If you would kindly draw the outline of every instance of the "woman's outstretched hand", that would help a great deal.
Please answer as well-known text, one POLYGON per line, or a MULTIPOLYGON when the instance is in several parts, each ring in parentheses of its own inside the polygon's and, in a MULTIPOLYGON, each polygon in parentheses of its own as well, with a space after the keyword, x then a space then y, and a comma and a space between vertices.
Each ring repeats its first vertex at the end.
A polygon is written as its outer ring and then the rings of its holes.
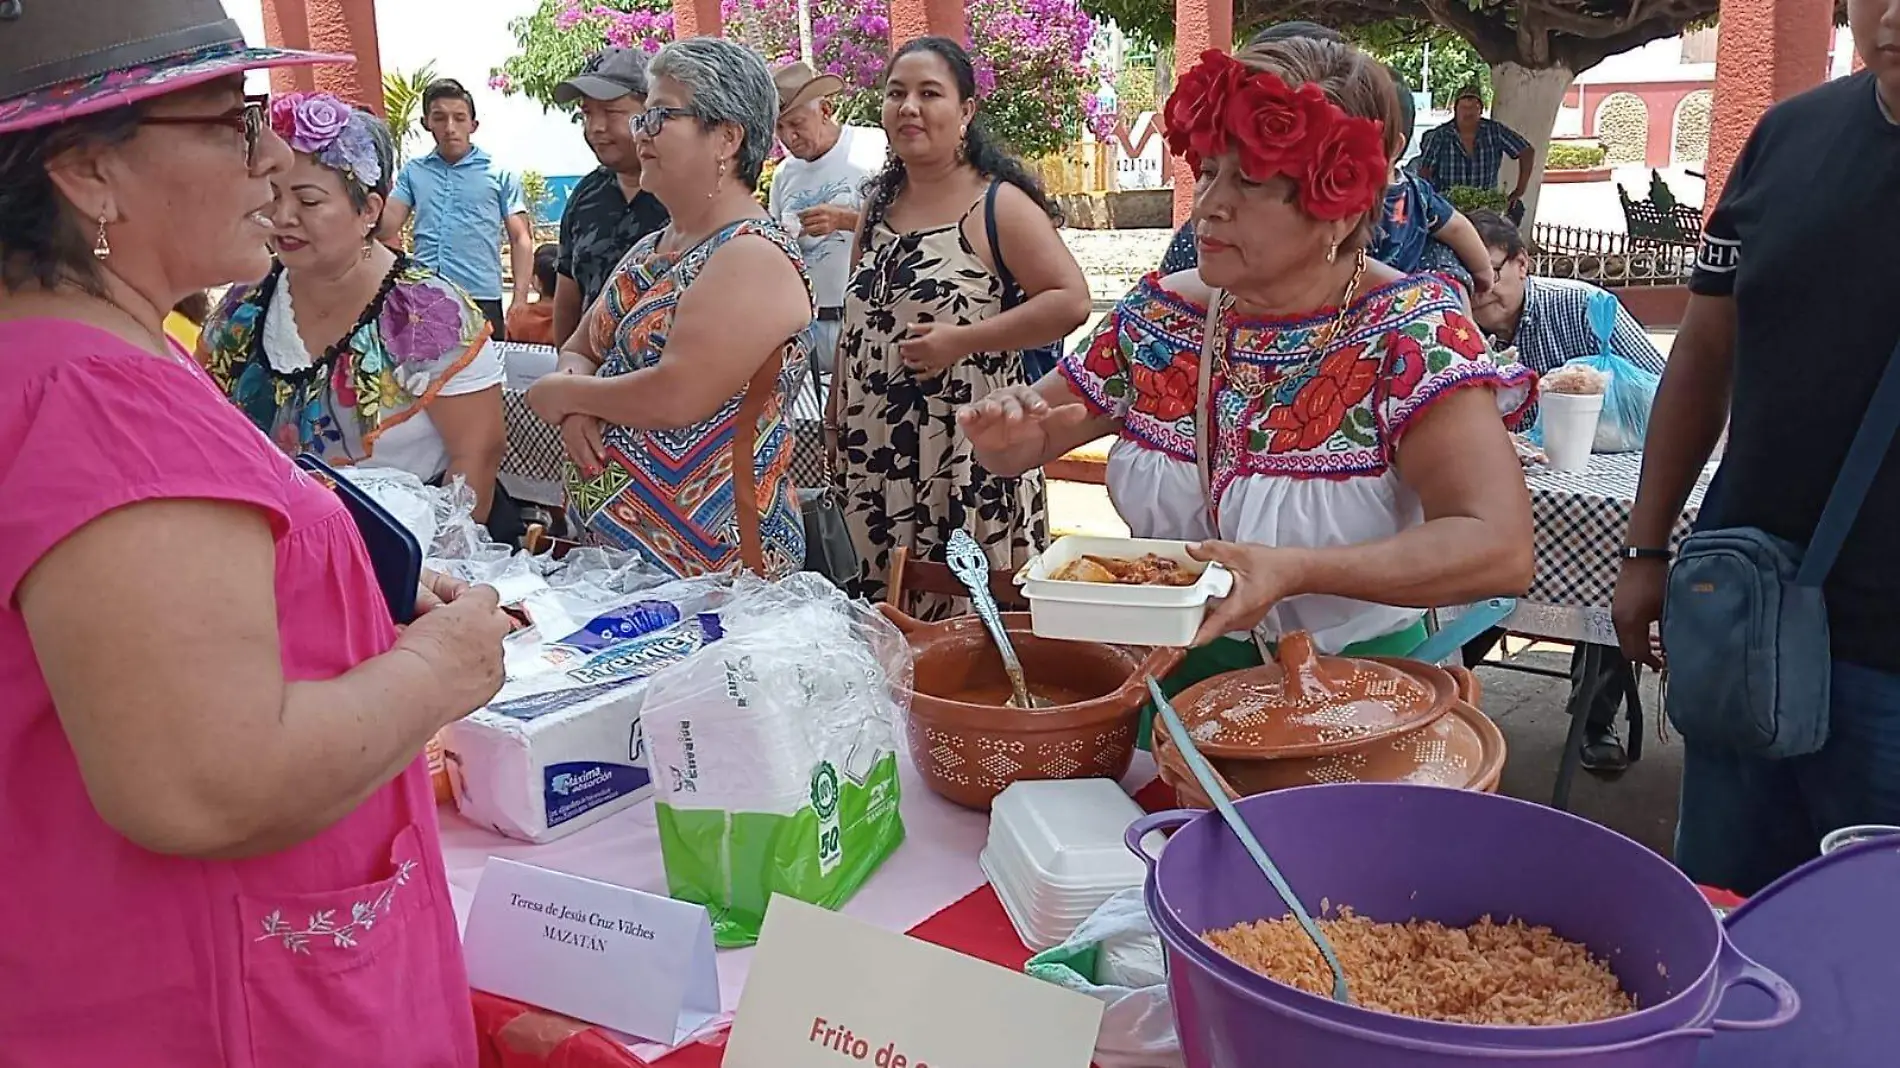
POLYGON ((1188 554, 1197 561, 1218 563, 1234 575, 1233 591, 1212 607, 1193 642, 1196 647, 1203 646, 1228 633, 1251 630, 1259 624, 1273 607, 1296 591, 1293 555, 1289 550, 1254 544, 1225 541, 1205 541, 1188 546, 1188 554))
POLYGON ((1025 385, 1012 385, 993 391, 982 399, 961 409, 957 414, 958 427, 970 442, 984 466, 1000 474, 1018 473, 1041 464, 1052 434, 1078 426, 1089 418, 1089 410, 1082 403, 1052 406, 1033 388, 1025 385))

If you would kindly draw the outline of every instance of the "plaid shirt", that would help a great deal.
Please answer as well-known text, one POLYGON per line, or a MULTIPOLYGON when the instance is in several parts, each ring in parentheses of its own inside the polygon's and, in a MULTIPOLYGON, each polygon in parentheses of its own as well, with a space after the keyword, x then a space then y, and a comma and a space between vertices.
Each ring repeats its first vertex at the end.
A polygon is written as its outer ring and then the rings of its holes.
POLYGON ((1442 191, 1460 186, 1490 190, 1497 190, 1502 161, 1506 156, 1517 160, 1530 147, 1528 142, 1514 130, 1492 119, 1481 118, 1475 135, 1473 154, 1467 155, 1458 136, 1455 120, 1434 128, 1424 136, 1414 168, 1430 168, 1430 182, 1442 191))
MULTIPOLYGON (((1597 354, 1602 346, 1589 321, 1589 302, 1597 287, 1579 280, 1536 277, 1526 278, 1523 308, 1513 342, 1523 365, 1542 376, 1570 360, 1597 354)), ((1666 362, 1642 327, 1619 302, 1609 347, 1616 355, 1660 376, 1666 362)), ((1525 413, 1526 426, 1535 418, 1534 408, 1525 413)))

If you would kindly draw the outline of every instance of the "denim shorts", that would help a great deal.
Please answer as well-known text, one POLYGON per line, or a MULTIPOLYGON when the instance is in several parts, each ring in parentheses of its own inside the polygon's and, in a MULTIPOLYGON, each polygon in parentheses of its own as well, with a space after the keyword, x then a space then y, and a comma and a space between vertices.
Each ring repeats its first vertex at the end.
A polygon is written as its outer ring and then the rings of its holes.
POLYGON ((1797 759, 1767 760, 1685 740, 1685 764, 1675 848, 1675 863, 1697 882, 1749 896, 1784 874, 1818 855, 1821 837, 1840 827, 1859 824, 1900 824, 1900 676, 1836 661, 1832 671, 1828 739, 1820 751, 1797 759))

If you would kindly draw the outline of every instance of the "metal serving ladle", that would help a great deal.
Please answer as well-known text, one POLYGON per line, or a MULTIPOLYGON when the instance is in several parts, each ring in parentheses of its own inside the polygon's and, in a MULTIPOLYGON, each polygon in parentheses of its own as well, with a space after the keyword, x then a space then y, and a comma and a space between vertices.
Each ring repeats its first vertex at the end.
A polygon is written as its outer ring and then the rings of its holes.
POLYGON ((990 570, 988 559, 976 541, 966 532, 960 529, 952 532, 946 550, 946 561, 951 571, 969 591, 976 614, 989 631, 1000 652, 1012 689, 1011 706, 1024 709, 1049 707, 1049 702, 1036 697, 1029 692, 1021 663, 1009 639, 998 608, 989 586, 990 570))

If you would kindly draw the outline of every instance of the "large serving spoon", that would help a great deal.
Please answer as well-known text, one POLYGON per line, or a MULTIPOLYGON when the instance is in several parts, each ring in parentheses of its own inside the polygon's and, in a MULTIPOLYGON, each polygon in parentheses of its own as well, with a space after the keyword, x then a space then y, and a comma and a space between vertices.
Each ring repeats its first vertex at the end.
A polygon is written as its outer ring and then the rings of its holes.
POLYGON ((1179 754, 1223 819, 1267 878, 1282 901, 1289 909, 1333 972, 1332 999, 1343 1004, 1351 1004, 1346 977, 1332 944, 1318 927, 1229 799, 1214 771, 1199 751, 1176 711, 1153 677, 1149 675, 1147 684, 1158 714, 1179 754))
POLYGON ((960 529, 952 532, 946 550, 946 562, 953 573, 968 589, 976 614, 987 628, 999 650, 1012 688, 1011 706, 1024 709, 1048 707, 1049 703, 1029 693, 1023 668, 1004 627, 1000 612, 989 586, 990 570, 988 559, 974 539, 966 532, 960 529))

